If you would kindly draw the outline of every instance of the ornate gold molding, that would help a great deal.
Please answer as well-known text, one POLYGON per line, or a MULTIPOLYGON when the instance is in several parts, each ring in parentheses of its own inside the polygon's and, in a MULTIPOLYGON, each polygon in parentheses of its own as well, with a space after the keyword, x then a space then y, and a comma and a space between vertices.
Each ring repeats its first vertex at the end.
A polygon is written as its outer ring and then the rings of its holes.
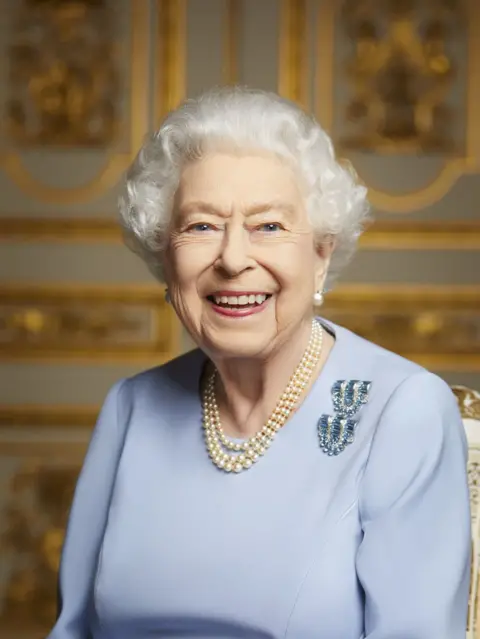
POLYGON ((122 234, 119 224, 112 218, 53 218, 43 217, 39 218, 25 217, 0 218, 0 241, 21 242, 58 242, 81 243, 112 242, 117 243, 122 242, 122 234))
POLYGON ((22 459, 10 474, 3 501, 2 518, 5 525, 0 541, 2 556, 8 556, 11 569, 7 575, 2 592, 2 609, 0 615, 1 627, 15 629, 15 636, 45 636, 54 623, 57 610, 57 578, 65 528, 77 478, 81 468, 81 458, 78 454, 76 458, 40 459, 22 459))
POLYGON ((309 67, 307 29, 307 0, 282 0, 281 9, 279 47, 278 92, 283 96, 294 101, 307 108, 309 103, 308 86, 308 71, 309 67))
POLYGON ((480 329, 480 286, 457 286, 393 285, 342 285, 328 294, 325 309, 325 317, 378 344, 424 366, 440 371, 480 371, 480 344, 477 337, 480 329))
POLYGON ((186 94, 186 0, 157 0, 157 62, 157 76, 156 80, 157 86, 155 115, 156 119, 155 128, 163 118, 183 100, 186 94))
POLYGON ((100 360, 107 362, 144 362, 148 364, 159 364, 170 359, 179 352, 180 331, 178 323, 170 307, 165 302, 161 286, 45 286, 41 287, 9 284, 0 286, 0 340, 3 361, 45 361, 49 363, 66 361, 89 363, 100 360))
POLYGON ((104 167, 94 178, 84 185, 71 188, 59 188, 46 185, 34 177, 26 168, 20 155, 16 152, 7 152, 0 155, 0 166, 17 187, 34 199, 51 204, 65 204, 83 202, 90 200, 113 187, 128 166, 141 143, 147 127, 147 108, 149 77, 149 41, 147 35, 149 31, 149 11, 148 2, 131 0, 131 29, 132 47, 130 81, 130 148, 128 152, 111 152, 107 155, 104 167))
POLYGON ((29 427, 50 427, 54 428, 77 427, 93 427, 95 423, 100 410, 100 406, 72 405, 40 405, 24 404, 14 405, 0 404, 0 426, 29 427))
POLYGON ((391 309, 392 305, 405 311, 414 312, 424 308, 439 308, 451 310, 473 310, 480 313, 480 285, 459 285, 451 286, 447 285, 411 284, 343 284, 332 290, 327 297, 328 302, 334 303, 336 308, 347 309, 359 311, 367 302, 372 310, 386 311, 391 309))
POLYGON ((393 194, 368 186, 368 196, 369 200, 374 207, 381 211, 397 213, 410 213, 431 206, 443 198, 463 175, 477 172, 476 160, 472 158, 466 158, 462 159, 449 159, 442 169, 433 181, 424 187, 405 194, 399 195, 393 194))
MULTIPOLYGON (((49 460, 58 461, 59 459, 70 460, 75 463, 81 464, 88 444, 88 432, 84 442, 58 441, 29 441, 24 438, 25 432, 19 433, 20 437, 16 440, 10 437, 8 439, 4 437, 5 431, 10 429, 0 428, 0 456, 9 457, 23 458, 38 460, 49 460)), ((11 635, 18 638, 18 635, 11 635)))
MULTIPOLYGON (((480 101, 480 84, 477 80, 480 76, 480 17, 476 0, 465 0, 468 13, 468 72, 466 101, 467 121, 466 147, 464 157, 452 157, 448 159, 433 181, 423 187, 404 194, 395 194, 369 187, 369 198, 374 207, 380 210, 398 213, 408 213, 434 204, 448 192, 462 175, 480 172, 480 127, 478 115, 478 105, 480 101)), ((317 21, 316 80, 316 99, 314 108, 318 118, 327 131, 331 132, 333 127, 334 87, 333 61, 335 57, 335 22, 338 3, 321 1, 319 5, 317 21)), ((297 68, 297 74, 301 74, 302 70, 297 68)), ((298 31, 297 40, 302 37, 298 31)))
POLYGON ((377 222, 361 236, 359 244, 360 248, 372 250, 378 249, 405 250, 480 250, 480 222, 453 222, 447 221, 443 222, 405 221, 395 221, 389 222, 381 220, 377 222))
POLYGON ((349 54, 343 66, 343 78, 349 89, 347 104, 341 107, 345 129, 339 142, 345 149, 382 154, 453 154, 456 146, 452 122, 455 114, 448 98, 458 76, 458 61, 452 51, 456 36, 461 35, 464 20, 463 3, 446 0, 429 0, 425 2, 372 2, 368 0, 342 0, 339 15, 342 34, 349 42, 349 54))
POLYGON ((313 104, 313 110, 323 128, 331 134, 333 128, 334 110, 333 90, 334 84, 334 74, 333 63, 335 52, 335 43, 334 34, 335 30, 336 2, 330 1, 320 1, 318 11, 316 29, 317 33, 315 55, 316 64, 315 71, 315 98, 313 104))
POLYGON ((462 416, 465 419, 472 419, 480 422, 480 392, 463 386, 456 385, 451 387, 457 398, 462 416))
POLYGON ((242 28, 242 9, 243 5, 242 0, 226 0, 226 4, 224 30, 224 42, 223 47, 224 51, 223 74, 223 83, 227 85, 237 84, 239 81, 239 51, 242 28))
POLYGON ((75 6, 61 2, 47 2, 27 0, 19 0, 10 7, 11 20, 8 51, 7 96, 4 107, 4 129, 10 141, 20 148, 108 148, 116 141, 121 124, 120 111, 120 90, 115 38, 116 15, 112 5, 102 1, 76 0, 75 6))

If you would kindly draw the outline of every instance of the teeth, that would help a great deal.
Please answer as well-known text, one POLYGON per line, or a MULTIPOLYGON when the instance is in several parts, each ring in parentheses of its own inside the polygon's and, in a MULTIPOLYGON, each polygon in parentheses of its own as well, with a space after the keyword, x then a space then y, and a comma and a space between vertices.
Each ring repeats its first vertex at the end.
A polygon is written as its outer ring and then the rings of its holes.
POLYGON ((262 304, 266 299, 268 295, 262 294, 255 295, 251 294, 252 295, 228 296, 213 296, 216 304, 221 304, 235 306, 250 305, 255 304, 262 304))

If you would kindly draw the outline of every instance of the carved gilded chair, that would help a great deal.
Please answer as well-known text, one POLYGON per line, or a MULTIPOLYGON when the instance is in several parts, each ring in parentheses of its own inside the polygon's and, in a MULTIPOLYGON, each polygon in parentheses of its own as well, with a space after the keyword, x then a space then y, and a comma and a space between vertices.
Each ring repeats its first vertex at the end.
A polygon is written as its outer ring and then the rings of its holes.
POLYGON ((457 398, 460 408, 467 436, 469 448, 468 477, 470 492, 472 523, 472 557, 471 576, 470 597, 468 615, 467 639, 480 639, 480 576, 479 572, 480 562, 480 455, 480 393, 462 386, 453 386, 452 389, 457 398))

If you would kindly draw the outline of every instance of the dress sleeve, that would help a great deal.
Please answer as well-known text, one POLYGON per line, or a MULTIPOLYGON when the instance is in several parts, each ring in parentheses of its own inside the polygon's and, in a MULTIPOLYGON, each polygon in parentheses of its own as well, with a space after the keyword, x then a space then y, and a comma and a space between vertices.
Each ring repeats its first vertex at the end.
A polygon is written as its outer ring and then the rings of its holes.
POLYGON ((469 588, 471 531, 466 465, 468 450, 462 422, 454 396, 445 382, 431 373, 421 371, 408 378, 396 389, 384 410, 375 435, 362 482, 359 504, 363 535, 357 556, 357 573, 365 594, 365 639, 465 639, 469 588))
POLYGON ((119 419, 121 407, 120 397, 124 382, 118 382, 109 392, 103 406, 91 439, 82 469, 77 483, 66 532, 62 554, 59 577, 59 613, 57 621, 47 639, 89 639, 89 624, 92 590, 100 547, 102 542, 117 467, 123 445, 124 433, 126 421, 125 414, 119 419))

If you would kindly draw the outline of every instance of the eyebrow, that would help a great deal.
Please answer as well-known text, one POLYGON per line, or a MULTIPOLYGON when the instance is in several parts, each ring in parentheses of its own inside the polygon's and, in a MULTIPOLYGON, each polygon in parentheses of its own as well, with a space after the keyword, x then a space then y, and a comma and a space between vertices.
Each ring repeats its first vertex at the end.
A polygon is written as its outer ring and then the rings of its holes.
MULTIPOLYGON (((280 211, 287 214, 289 217, 294 216, 296 211, 294 206, 283 201, 270 201, 266 202, 255 203, 249 206, 246 211, 246 216, 249 217, 255 215, 272 211, 280 211)), ((229 215, 223 210, 219 209, 210 203, 202 201, 193 201, 180 206, 180 212, 187 215, 196 212, 202 212, 223 217, 227 217, 229 215)))

